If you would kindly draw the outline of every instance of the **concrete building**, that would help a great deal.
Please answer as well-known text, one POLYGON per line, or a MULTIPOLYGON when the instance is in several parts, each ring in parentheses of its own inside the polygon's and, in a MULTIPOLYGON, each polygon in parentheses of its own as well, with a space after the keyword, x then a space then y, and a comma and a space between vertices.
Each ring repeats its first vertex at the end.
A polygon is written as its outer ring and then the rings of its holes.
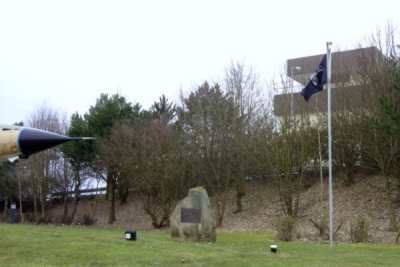
MULTIPOLYGON (((362 96, 365 92, 363 84, 363 80, 361 80, 363 70, 383 59, 381 52, 375 47, 363 48, 332 53, 332 96, 332 113, 339 107, 342 107, 347 104, 352 106, 362 104, 362 96)), ((311 113, 312 120, 319 113, 323 113, 327 112, 327 89, 313 95, 308 103, 304 99, 300 92, 291 93, 291 88, 286 88, 288 92, 274 96, 274 116, 281 117, 291 113, 295 116, 304 113, 311 113)), ((300 84, 302 88, 306 86, 309 81, 309 78, 321 61, 325 54, 289 59, 287 61, 287 76, 300 84)))

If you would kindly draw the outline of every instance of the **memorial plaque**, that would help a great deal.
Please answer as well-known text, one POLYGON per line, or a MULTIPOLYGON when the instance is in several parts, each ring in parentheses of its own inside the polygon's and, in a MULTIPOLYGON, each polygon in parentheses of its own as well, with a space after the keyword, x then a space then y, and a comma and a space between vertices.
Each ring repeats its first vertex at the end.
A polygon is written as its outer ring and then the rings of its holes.
POLYGON ((197 208, 181 208, 181 223, 201 223, 201 209, 197 208))

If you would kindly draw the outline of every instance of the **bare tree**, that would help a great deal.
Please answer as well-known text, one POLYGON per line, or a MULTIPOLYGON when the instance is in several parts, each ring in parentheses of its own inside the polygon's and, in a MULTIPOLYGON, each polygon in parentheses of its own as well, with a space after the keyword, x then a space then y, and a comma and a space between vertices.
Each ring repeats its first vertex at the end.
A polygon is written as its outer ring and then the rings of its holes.
POLYGON ((2 195, 4 201, 4 205, 3 218, 7 218, 10 204, 18 197, 17 195, 18 189, 17 191, 18 185, 15 179, 16 169, 10 162, 1 162, 0 165, 0 191, 2 195))
POLYGON ((175 207, 177 201, 182 198, 186 191, 184 180, 184 160, 180 144, 180 140, 178 135, 172 125, 168 125, 166 121, 157 120, 151 122, 143 128, 139 137, 139 161, 140 163, 135 173, 136 179, 134 184, 142 201, 145 210, 152 220, 153 226, 157 228, 166 225, 170 214, 175 207))
POLYGON ((231 62, 230 66, 225 71, 225 89, 229 98, 231 99, 234 104, 236 112, 233 131, 234 135, 232 139, 232 148, 236 150, 235 153, 237 161, 236 167, 233 176, 236 192, 236 212, 242 212, 242 197, 245 196, 245 185, 246 177, 250 176, 251 171, 250 169, 253 151, 249 149, 251 146, 250 142, 252 127, 260 110, 261 93, 257 73, 250 67, 246 67, 244 63, 236 62, 231 62))
MULTIPOLYGON (((307 172, 313 160, 318 153, 318 144, 316 130, 316 126, 311 123, 309 114, 298 108, 295 114, 291 109, 292 98, 290 92, 290 82, 283 76, 282 81, 284 94, 280 95, 281 99, 279 102, 279 116, 271 116, 266 118, 264 122, 264 126, 259 128, 262 135, 258 144, 259 150, 260 164, 262 164, 264 175, 271 178, 271 184, 277 188, 283 217, 281 227, 278 229, 281 235, 286 239, 291 237, 296 220, 300 214, 301 210, 300 202, 302 194, 304 190, 303 182, 307 172)), ((273 91, 278 91, 274 87, 273 91)), ((277 101, 274 105, 278 105, 277 101)))
MULTIPOLYGON (((47 204, 46 199, 48 194, 52 191, 57 179, 64 174, 58 169, 59 165, 59 161, 62 160, 61 154, 59 148, 54 148, 31 156, 27 163, 27 170, 29 173, 32 189, 34 205, 35 218, 36 224, 43 220, 47 220, 47 204), (40 206, 40 217, 38 211, 38 206, 37 201, 39 200, 40 206)), ((66 129, 66 116, 56 109, 51 107, 46 104, 43 104, 35 110, 30 116, 27 121, 28 126, 57 133, 64 134, 66 129)))
POLYGON ((184 195, 187 190, 186 183, 184 179, 185 170, 183 152, 180 145, 180 138, 174 126, 168 123, 168 119, 150 119, 148 120, 126 121, 118 124, 113 127, 109 139, 101 143, 100 150, 102 157, 108 160, 110 165, 114 166, 119 175, 129 182, 130 187, 134 189, 142 201, 144 209, 150 217, 155 228, 159 228, 168 224, 169 215, 175 207, 177 201, 184 195))
POLYGON ((392 100, 398 99, 399 93, 395 88, 393 82, 393 77, 394 69, 398 68, 392 58, 398 58, 396 42, 397 37, 391 25, 389 25, 384 36, 378 31, 372 38, 371 44, 379 49, 379 53, 373 54, 368 57, 360 58, 366 63, 359 73, 359 80, 363 87, 362 101, 365 108, 360 111, 360 116, 363 121, 363 128, 359 128, 363 134, 362 154, 364 162, 378 170, 383 178, 384 186, 382 188, 386 195, 387 208, 389 213, 390 228, 395 231, 398 227, 397 222, 397 216, 393 201, 394 191, 396 187, 396 170, 399 163, 400 155, 400 142, 399 135, 386 130, 382 125, 390 123, 391 119, 390 115, 385 112, 380 102, 381 97, 385 95, 390 96, 392 100))
MULTIPOLYGON (((361 87, 353 84, 355 82, 350 78, 356 75, 355 71, 352 67, 345 64, 344 62, 349 62, 349 60, 339 60, 335 63, 336 68, 333 77, 334 87, 333 92, 334 100, 334 107, 332 119, 333 130, 333 156, 334 160, 333 163, 337 169, 345 175, 345 182, 348 186, 354 183, 354 175, 356 171, 357 164, 359 164, 361 159, 362 139, 363 134, 359 132, 362 123, 359 115, 360 103, 357 99, 360 95, 361 87)), ((357 58, 353 58, 353 64, 357 62, 357 58)))

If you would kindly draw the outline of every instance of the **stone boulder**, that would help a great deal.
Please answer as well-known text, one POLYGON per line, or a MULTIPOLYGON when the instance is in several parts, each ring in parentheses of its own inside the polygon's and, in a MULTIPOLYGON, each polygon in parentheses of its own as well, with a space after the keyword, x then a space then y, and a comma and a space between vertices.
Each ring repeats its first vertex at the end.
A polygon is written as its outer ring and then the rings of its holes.
POLYGON ((188 197, 184 198, 183 200, 179 201, 176 207, 170 216, 170 225, 172 238, 186 241, 203 242, 216 242, 216 230, 214 214, 207 192, 203 187, 197 187, 189 190, 188 197), (193 223, 181 222, 181 212, 182 208, 189 209, 200 209, 200 223, 193 223))

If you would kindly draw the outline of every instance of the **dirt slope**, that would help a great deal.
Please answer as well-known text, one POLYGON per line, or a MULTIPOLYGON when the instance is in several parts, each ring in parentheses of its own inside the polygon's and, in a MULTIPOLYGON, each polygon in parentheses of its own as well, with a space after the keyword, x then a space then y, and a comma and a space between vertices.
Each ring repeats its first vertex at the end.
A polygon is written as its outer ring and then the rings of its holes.
MULTIPOLYGON (((372 176, 366 177, 361 175, 356 178, 356 184, 346 187, 339 177, 334 177, 334 225, 335 229, 343 220, 343 225, 336 240, 349 241, 349 223, 362 215, 369 220, 369 241, 376 242, 393 242, 398 233, 388 232, 389 222, 384 193, 375 188, 381 184, 378 176, 372 176)), ((243 199, 243 212, 235 213, 234 199, 232 194, 226 210, 223 225, 219 230, 230 231, 274 231, 276 225, 280 216, 281 210, 278 194, 272 186, 258 182, 249 182, 246 186, 246 195, 243 199)), ((317 230, 308 219, 320 216, 320 184, 316 183, 303 192, 301 204, 301 214, 296 227, 297 238, 304 241, 318 241, 317 230)), ((111 227, 118 227, 140 229, 152 229, 150 220, 143 210, 139 199, 135 195, 131 195, 127 204, 117 206, 117 220, 111 227)), ((101 196, 96 199, 80 201, 76 219, 81 222, 83 214, 94 215, 96 226, 110 226, 107 222, 107 215, 108 203, 101 196)), ((51 215, 56 223, 63 209, 60 205, 53 205, 51 215)), ((324 184, 324 200, 327 209, 327 184, 324 184)), ((400 214, 400 205, 396 203, 397 214, 400 214)))

